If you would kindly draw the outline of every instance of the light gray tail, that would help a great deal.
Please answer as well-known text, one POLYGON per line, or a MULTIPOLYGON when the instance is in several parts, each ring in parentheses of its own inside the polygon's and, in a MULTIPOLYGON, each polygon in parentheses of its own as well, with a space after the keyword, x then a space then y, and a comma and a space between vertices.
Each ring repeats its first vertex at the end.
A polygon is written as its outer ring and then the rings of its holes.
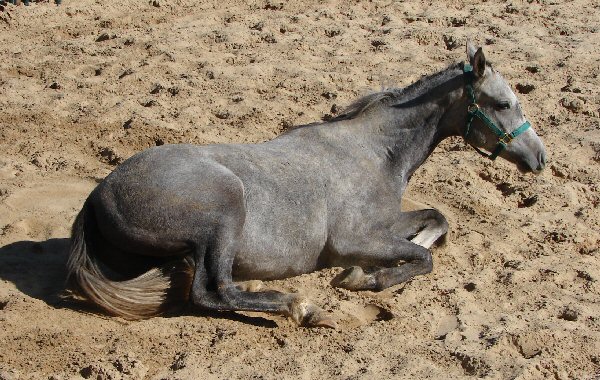
POLYGON ((68 287, 73 294, 98 306, 110 314, 132 320, 142 319, 163 314, 176 304, 187 301, 192 279, 192 270, 190 265, 183 259, 171 262, 158 268, 154 268, 135 278, 123 281, 112 281, 103 274, 96 261, 92 258, 93 252, 90 252, 90 234, 97 231, 90 204, 86 203, 73 224, 70 251, 67 265, 68 273, 68 287))

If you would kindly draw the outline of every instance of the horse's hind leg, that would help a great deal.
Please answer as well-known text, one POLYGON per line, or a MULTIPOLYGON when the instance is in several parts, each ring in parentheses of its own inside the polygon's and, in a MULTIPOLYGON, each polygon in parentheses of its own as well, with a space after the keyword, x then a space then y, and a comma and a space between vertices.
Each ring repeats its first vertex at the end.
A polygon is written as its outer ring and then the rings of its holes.
POLYGON ((195 262, 195 272, 191 292, 191 299, 194 304, 211 310, 254 311, 282 314, 292 318, 297 324, 305 326, 318 326, 335 328, 336 324, 327 313, 304 298, 294 294, 289 294, 272 291, 260 291, 252 292, 241 289, 232 281, 232 269, 235 256, 239 248, 239 243, 245 219, 245 207, 242 183, 235 177, 237 182, 228 187, 227 199, 228 203, 214 228, 215 234, 204 243, 198 242, 194 256, 195 262))
POLYGON ((362 267, 356 266, 348 268, 338 275, 331 283, 335 286, 355 290, 381 290, 409 280, 415 276, 431 272, 433 266, 431 253, 428 248, 441 237, 447 233, 448 225, 444 217, 435 210, 420 210, 402 214, 397 222, 388 230, 370 234, 367 238, 356 238, 347 242, 343 248, 344 252, 355 252, 351 255, 345 255, 341 251, 342 257, 348 256, 360 265, 383 266, 388 267, 368 274, 364 273, 362 267), (405 263, 395 267, 400 261, 405 263))
POLYGON ((336 324, 327 313, 301 296, 273 291, 262 291, 241 286, 232 282, 231 275, 232 260, 226 259, 235 255, 237 244, 235 240, 221 237, 220 242, 215 245, 214 249, 204 252, 201 249, 195 257, 196 269, 192 285, 191 296, 192 302, 201 307, 213 310, 250 311, 258 311, 285 315, 293 319, 298 325, 310 327, 326 327, 335 328, 336 324))

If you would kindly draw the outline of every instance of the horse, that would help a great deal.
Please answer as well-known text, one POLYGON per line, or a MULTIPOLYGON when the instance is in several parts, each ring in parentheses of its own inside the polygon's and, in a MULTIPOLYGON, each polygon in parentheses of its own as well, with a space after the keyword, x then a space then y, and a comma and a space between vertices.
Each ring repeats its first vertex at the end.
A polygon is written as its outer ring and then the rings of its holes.
POLYGON ((334 317, 300 294, 246 288, 237 281, 282 279, 330 267, 345 267, 330 283, 344 289, 379 291, 433 271, 431 247, 448 233, 447 219, 436 209, 401 212, 400 201, 413 173, 445 138, 462 135, 467 143, 490 159, 501 157, 515 164, 520 171, 538 173, 545 167, 545 146, 524 116, 517 98, 503 77, 486 61, 483 50, 467 42, 467 62, 457 62, 402 89, 387 90, 362 97, 332 120, 292 128, 270 141, 257 144, 218 144, 202 146, 187 144, 162 145, 137 153, 122 163, 93 190, 74 221, 68 263, 68 287, 77 296, 91 302, 110 314, 134 321, 162 314, 179 305, 189 304, 212 311, 253 311, 279 314, 289 317, 300 326, 337 328, 334 317))

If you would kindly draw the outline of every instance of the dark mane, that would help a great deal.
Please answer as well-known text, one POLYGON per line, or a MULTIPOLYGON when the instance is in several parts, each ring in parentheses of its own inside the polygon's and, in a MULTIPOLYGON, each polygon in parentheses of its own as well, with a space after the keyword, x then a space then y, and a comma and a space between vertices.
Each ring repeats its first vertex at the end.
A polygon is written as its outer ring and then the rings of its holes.
POLYGON ((338 116, 328 121, 331 122, 354 119, 373 107, 384 104, 392 106, 401 102, 406 102, 417 98, 450 79, 449 77, 455 73, 455 69, 462 67, 462 63, 456 63, 443 70, 427 76, 424 76, 416 82, 403 88, 389 89, 361 97, 352 103, 338 116))

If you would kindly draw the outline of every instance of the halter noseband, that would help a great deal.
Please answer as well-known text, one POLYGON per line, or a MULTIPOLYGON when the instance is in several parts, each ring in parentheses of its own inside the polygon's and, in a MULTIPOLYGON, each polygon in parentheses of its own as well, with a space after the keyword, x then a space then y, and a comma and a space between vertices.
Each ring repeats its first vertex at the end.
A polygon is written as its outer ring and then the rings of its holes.
POLYGON ((527 130, 532 125, 527 121, 510 133, 505 133, 483 112, 477 103, 472 85, 474 78, 472 65, 465 63, 463 66, 463 71, 465 75, 466 83, 465 88, 470 99, 470 103, 467 108, 468 115, 467 119, 466 130, 464 136, 466 142, 471 130, 471 125, 474 118, 477 117, 498 136, 498 144, 491 154, 487 154, 476 146, 472 145, 477 152, 483 156, 493 160, 500 154, 513 139, 527 130))

